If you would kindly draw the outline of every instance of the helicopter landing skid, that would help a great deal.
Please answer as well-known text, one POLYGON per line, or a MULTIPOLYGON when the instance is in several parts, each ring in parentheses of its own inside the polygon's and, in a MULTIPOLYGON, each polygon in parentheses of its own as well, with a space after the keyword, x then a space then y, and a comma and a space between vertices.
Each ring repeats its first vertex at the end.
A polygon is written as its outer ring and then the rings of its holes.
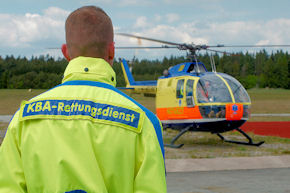
POLYGON ((239 132, 248 139, 248 142, 240 141, 228 140, 223 137, 220 133, 216 133, 218 137, 219 136, 220 137, 222 141, 232 143, 246 145, 255 146, 259 146, 263 144, 265 142, 263 141, 257 143, 253 143, 253 142, 252 138, 248 135, 242 130, 240 128, 236 128, 237 131, 239 132))
POLYGON ((170 144, 165 144, 166 147, 176 148, 180 148, 185 144, 174 145, 176 144, 174 144, 176 140, 189 130, 191 127, 192 126, 188 126, 186 127, 179 132, 171 141, 170 144))

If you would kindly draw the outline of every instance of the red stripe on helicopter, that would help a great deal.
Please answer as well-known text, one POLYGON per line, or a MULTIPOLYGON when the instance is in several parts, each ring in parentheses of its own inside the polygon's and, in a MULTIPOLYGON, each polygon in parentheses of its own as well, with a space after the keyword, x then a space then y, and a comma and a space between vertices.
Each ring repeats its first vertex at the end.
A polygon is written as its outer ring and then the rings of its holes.
POLYGON ((160 120, 171 120, 176 119, 174 120, 183 119, 202 119, 202 117, 200 113, 198 105, 194 107, 180 107, 162 108, 157 108, 156 111, 157 115, 160 120))

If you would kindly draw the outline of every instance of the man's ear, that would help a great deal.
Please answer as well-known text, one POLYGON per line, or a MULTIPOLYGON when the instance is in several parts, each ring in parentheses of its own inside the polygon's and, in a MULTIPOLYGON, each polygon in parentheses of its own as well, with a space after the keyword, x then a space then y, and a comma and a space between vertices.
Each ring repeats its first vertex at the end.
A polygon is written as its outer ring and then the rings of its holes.
POLYGON ((111 65, 112 67, 113 65, 113 64, 115 53, 115 49, 114 42, 112 42, 109 46, 109 55, 108 56, 109 62, 111 65))
POLYGON ((64 56, 67 60, 68 61, 70 61, 70 58, 68 52, 67 45, 65 44, 63 44, 61 48, 62 52, 64 56))

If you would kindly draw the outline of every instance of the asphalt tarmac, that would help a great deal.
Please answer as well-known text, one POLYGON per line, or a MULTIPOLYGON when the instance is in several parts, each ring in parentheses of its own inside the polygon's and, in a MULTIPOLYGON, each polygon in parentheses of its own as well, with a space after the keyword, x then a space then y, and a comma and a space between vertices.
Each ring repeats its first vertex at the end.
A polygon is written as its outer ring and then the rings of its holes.
POLYGON ((290 193, 290 155, 286 155, 284 156, 272 156, 250 157, 215 158, 211 159, 166 159, 167 177, 168 193, 290 193))
POLYGON ((167 173, 167 179, 168 193, 290 193, 290 168, 272 168, 270 169, 235 170, 219 171, 206 171, 184 172, 171 172, 167 173))

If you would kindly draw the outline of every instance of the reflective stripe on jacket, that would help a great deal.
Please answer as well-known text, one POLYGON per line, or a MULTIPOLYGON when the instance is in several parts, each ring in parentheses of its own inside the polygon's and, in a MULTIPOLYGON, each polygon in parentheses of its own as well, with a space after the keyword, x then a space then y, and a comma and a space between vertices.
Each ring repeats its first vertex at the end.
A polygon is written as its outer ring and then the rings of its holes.
POLYGON ((115 74, 110 65, 102 59, 83 57, 78 57, 70 62, 64 74, 63 83, 56 87, 28 101, 24 101, 9 125, 5 138, 0 149, 0 193, 12 192, 19 193, 25 192, 32 193, 62 193, 66 192, 83 193, 134 193, 161 193, 166 192, 166 187, 162 130, 160 123, 156 116, 132 99, 115 88, 116 82, 115 74))

